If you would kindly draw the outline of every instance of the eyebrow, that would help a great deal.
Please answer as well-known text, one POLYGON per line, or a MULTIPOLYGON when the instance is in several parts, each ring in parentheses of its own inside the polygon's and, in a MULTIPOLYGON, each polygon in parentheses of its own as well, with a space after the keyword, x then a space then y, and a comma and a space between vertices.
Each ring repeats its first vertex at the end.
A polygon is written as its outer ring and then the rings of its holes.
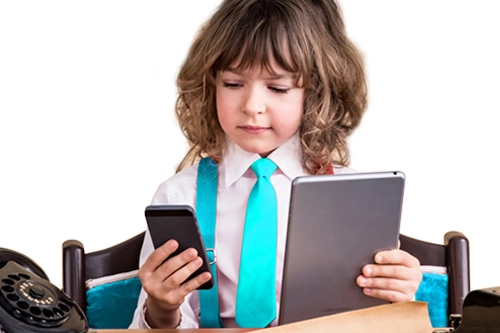
MULTIPOLYGON (((282 72, 284 73, 274 73, 276 74, 269 73, 269 75, 266 75, 265 78, 268 79, 275 80, 285 78, 297 79, 298 75, 299 74, 287 72, 282 72)), ((242 73, 239 69, 230 67, 223 71, 227 71, 233 73, 237 75, 242 75, 242 73)))

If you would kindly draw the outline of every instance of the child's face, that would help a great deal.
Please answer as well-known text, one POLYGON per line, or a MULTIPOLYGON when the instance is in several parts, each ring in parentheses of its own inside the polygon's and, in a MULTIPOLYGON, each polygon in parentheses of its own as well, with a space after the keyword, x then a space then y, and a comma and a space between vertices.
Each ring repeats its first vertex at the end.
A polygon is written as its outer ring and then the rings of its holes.
POLYGON ((303 111, 304 89, 296 86, 296 76, 282 69, 274 63, 271 64, 275 74, 257 68, 241 71, 235 68, 230 68, 217 74, 216 93, 216 102, 219 122, 227 136, 246 151, 259 154, 265 157, 293 136, 299 128, 303 111))

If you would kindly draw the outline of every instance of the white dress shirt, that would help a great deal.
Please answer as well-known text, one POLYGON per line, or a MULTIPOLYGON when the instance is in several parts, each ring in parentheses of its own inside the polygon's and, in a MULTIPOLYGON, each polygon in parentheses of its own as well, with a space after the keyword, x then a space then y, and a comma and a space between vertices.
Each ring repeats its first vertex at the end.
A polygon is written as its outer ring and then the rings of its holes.
MULTIPOLYGON (((217 275, 221 318, 225 327, 237 327, 235 320, 235 309, 240 259, 240 254, 247 201, 251 189, 256 181, 256 177, 250 167, 253 162, 260 158, 259 154, 248 153, 234 143, 230 141, 227 155, 219 166, 219 174, 217 196, 217 215, 215 239, 215 247, 217 255, 217 275)), ((292 180, 299 176, 306 175, 306 171, 302 168, 301 159, 300 138, 296 135, 268 156, 279 167, 270 178, 277 194, 278 214, 278 230, 276 272, 276 293, 277 313, 279 313, 279 306, 288 216, 290 193, 292 180)), ((198 163, 181 171, 159 186, 152 200, 152 205, 169 204, 187 204, 195 207, 197 171, 198 163)), ((199 303, 198 292, 194 291, 186 297, 180 308, 182 316, 179 328, 199 328, 199 303)), ((142 289, 134 317, 130 328, 149 328, 145 320, 143 308, 147 294, 142 289)), ((154 249, 150 235, 147 230, 140 258, 141 266, 154 249)), ((348 168, 338 167, 333 169, 336 174, 354 172, 348 168)), ((276 318, 271 325, 275 326, 277 322, 276 318)))

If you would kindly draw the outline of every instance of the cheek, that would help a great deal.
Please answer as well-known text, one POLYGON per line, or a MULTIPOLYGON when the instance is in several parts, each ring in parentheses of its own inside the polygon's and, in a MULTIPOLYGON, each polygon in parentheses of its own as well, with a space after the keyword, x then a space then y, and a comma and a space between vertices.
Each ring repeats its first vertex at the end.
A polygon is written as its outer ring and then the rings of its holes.
POLYGON ((288 130, 293 133, 294 133, 300 128, 302 121, 302 110, 300 110, 291 117, 288 123, 288 130))
POLYGON ((303 114, 303 100, 298 98, 290 103, 285 108, 281 108, 282 112, 279 114, 277 114, 275 119, 283 124, 287 132, 289 131, 294 132, 299 128, 302 122, 303 114))
POLYGON ((230 114, 231 114, 231 107, 229 101, 221 96, 220 95, 222 94, 217 94, 216 97, 216 102, 217 114, 221 127, 225 130, 227 129, 228 125, 232 118, 230 114))

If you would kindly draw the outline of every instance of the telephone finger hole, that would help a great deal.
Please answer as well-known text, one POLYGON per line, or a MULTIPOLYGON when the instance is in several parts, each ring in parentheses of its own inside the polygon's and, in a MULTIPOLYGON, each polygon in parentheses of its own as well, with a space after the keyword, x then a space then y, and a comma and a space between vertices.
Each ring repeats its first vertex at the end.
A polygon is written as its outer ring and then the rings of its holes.
POLYGON ((14 288, 10 286, 2 286, 1 289, 6 292, 10 292, 9 293, 14 291, 14 288))
POLYGON ((45 309, 43 311, 44 316, 48 318, 49 318, 49 319, 54 317, 54 313, 52 311, 45 309))
POLYGON ((42 312, 39 308, 35 307, 31 307, 30 310, 31 313, 36 316, 39 316, 42 312))
POLYGON ((18 307, 24 310, 29 308, 29 306, 26 302, 22 301, 19 301, 17 304, 18 307))
POLYGON ((63 311, 58 308, 54 308, 53 311, 54 309, 54 314, 60 317, 63 317, 64 315, 63 311))
POLYGON ((15 294, 8 294, 7 297, 10 301, 17 301, 19 300, 19 296, 18 296, 15 294))
POLYGON ((66 312, 69 312, 70 310, 70 308, 64 304, 62 303, 60 303, 59 306, 60 309, 66 312))
POLYGON ((15 283, 13 280, 9 279, 2 279, 2 282, 8 285, 14 285, 15 283))

